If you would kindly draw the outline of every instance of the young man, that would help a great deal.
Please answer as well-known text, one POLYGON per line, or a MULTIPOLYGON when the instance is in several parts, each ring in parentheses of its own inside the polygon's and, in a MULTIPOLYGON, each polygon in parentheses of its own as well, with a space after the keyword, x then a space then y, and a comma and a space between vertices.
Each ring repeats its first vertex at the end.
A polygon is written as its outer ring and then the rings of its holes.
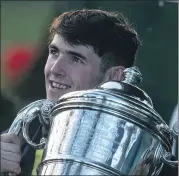
MULTIPOLYGON (((125 68, 133 66, 138 48, 140 44, 140 41, 136 32, 128 23, 124 17, 119 13, 108 12, 100 10, 78 10, 64 13, 55 19, 52 24, 50 30, 50 37, 49 54, 45 68, 45 73, 46 91, 47 99, 56 101, 64 94, 72 91, 90 89, 105 81, 114 80, 122 81, 123 77, 123 71, 125 68)), ((21 156, 21 142, 18 136, 11 134, 5 134, 1 136, 1 172, 13 172, 17 174, 24 173, 30 175, 34 164, 34 155, 35 151, 26 147, 23 152, 23 156, 21 156)))

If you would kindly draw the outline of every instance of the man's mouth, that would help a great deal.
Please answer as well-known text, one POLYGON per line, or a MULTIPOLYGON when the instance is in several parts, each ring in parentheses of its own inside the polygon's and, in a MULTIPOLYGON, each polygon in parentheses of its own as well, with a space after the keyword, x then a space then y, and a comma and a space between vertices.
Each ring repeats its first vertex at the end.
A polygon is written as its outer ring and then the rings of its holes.
POLYGON ((51 87, 55 89, 66 90, 70 88, 72 87, 64 84, 63 84, 51 81, 50 80, 51 87))

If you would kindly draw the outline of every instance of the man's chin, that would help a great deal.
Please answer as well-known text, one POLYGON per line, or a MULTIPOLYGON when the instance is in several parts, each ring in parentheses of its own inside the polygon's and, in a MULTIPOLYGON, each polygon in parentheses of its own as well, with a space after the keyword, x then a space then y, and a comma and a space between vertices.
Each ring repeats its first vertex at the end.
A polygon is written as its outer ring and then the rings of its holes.
MULTIPOLYGON (((62 97, 64 95, 69 92, 60 93, 60 94, 52 94, 50 93, 50 94, 47 93, 47 99, 50 100, 57 102, 61 96, 62 97)), ((69 91, 70 92, 70 91, 69 91)))
POLYGON ((50 100, 57 102, 61 96, 60 95, 58 96, 47 95, 47 99, 50 100))

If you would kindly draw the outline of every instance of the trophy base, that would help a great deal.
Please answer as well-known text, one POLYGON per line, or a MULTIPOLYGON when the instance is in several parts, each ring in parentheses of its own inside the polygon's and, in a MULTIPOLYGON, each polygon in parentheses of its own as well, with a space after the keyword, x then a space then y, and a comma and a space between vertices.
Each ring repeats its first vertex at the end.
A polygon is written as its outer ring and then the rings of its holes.
POLYGON ((123 176, 123 174, 121 174, 115 171, 107 168, 103 166, 98 166, 94 163, 84 162, 86 161, 80 161, 72 159, 66 159, 62 158, 64 159, 52 159, 46 160, 41 162, 37 170, 37 175, 103 175, 119 176, 123 176))

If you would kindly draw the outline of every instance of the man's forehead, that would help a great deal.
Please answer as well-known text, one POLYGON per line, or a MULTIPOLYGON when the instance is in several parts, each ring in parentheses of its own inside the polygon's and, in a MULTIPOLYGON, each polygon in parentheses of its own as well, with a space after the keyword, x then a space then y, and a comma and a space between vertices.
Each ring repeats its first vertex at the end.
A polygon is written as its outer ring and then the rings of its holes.
POLYGON ((95 54, 93 48, 91 46, 87 45, 88 46, 80 44, 76 45, 71 45, 60 35, 56 34, 53 39, 50 45, 51 47, 51 45, 56 47, 57 48, 61 51, 65 51, 64 52, 67 50, 68 51, 73 51, 78 52, 80 53, 89 55, 90 54, 95 54))

